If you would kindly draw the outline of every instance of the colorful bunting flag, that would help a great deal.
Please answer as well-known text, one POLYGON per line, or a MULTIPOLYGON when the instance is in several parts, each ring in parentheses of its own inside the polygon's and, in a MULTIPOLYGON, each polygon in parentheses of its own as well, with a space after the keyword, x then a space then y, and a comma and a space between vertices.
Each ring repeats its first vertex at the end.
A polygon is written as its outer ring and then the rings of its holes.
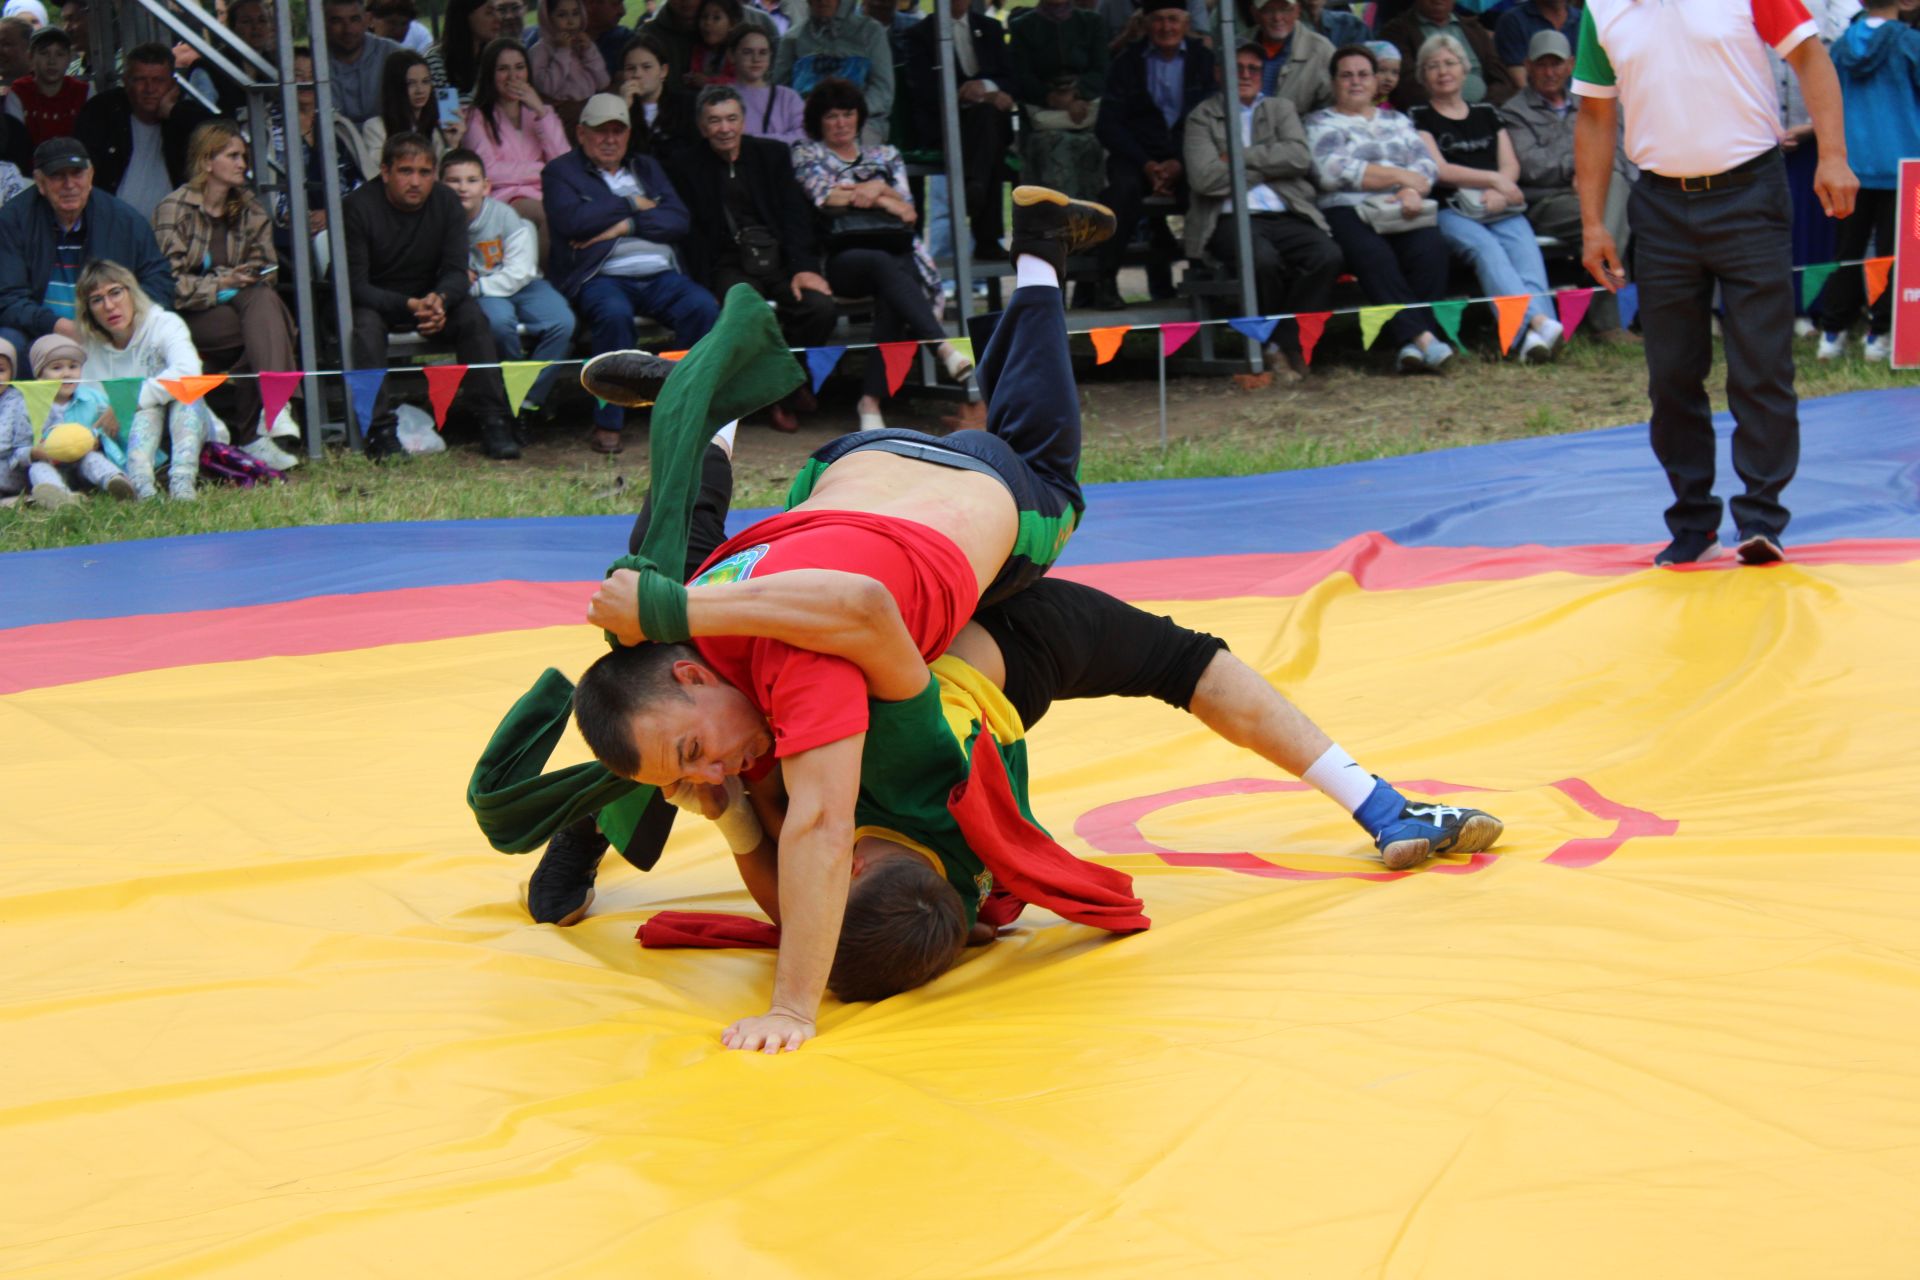
POLYGON ((55 379, 18 381, 10 384, 19 390, 25 401, 29 427, 36 442, 43 438, 47 420, 54 399, 63 384, 61 380, 55 379))
POLYGON ((1229 326, 1246 337, 1255 345, 1265 345, 1278 323, 1279 317, 1241 317, 1228 320, 1229 326))
POLYGON ((1623 330, 1630 329, 1638 315, 1639 305, 1637 284, 1628 284, 1621 287, 1616 294, 1620 325, 1623 330))
POLYGON ((349 370, 343 373, 357 421, 362 435, 371 427, 378 395, 387 373, 385 368, 349 370))
POLYGON ((199 374, 173 379, 160 379, 161 384, 180 404, 189 405, 196 403, 210 391, 228 381, 227 374, 199 374))
POLYGON ((969 363, 977 363, 974 353, 973 340, 969 337, 948 339, 948 346, 955 351, 964 355, 969 363))
MULTIPOLYGON (((1463 299, 1432 303, 1430 309, 1452 344, 1456 347, 1462 346, 1459 327, 1464 314, 1466 303, 1463 299)), ((1371 337, 1367 343, 1371 346, 1371 337)))
POLYGON ((1563 338, 1570 339, 1588 312, 1594 292, 1592 287, 1561 290, 1554 296, 1559 320, 1563 328, 1563 338))
POLYGON ((270 427, 285 408, 303 376, 300 372, 268 371, 259 374, 259 389, 263 410, 263 423, 270 427))
POLYGON ((502 362, 500 370, 509 404, 511 414, 518 415, 531 388, 551 362, 539 360, 502 362))
POLYGON ((1370 349, 1387 321, 1404 308, 1396 304, 1362 307, 1359 315, 1364 348, 1370 349))
POLYGON ((1529 295, 1513 295, 1492 299, 1497 316, 1499 338, 1502 352, 1510 351, 1524 326, 1531 299, 1529 295))
POLYGON ((1310 366, 1314 350, 1323 334, 1332 313, 1328 312, 1299 314, 1295 318, 1298 332, 1303 363, 1310 366))
POLYGON ((844 346, 806 348, 806 364, 811 375, 811 387, 816 394, 842 358, 848 348, 844 346))
POLYGON ((1118 325, 1091 329, 1089 335, 1095 348, 1097 365, 1104 365, 1115 358, 1126 333, 1133 327, 1129 325, 1118 325))
MULTIPOLYGON (((470 367, 464 364, 430 365, 423 370, 428 386, 429 400, 436 429, 443 430, 450 407, 463 380, 470 367)), ((511 412, 517 412, 516 406, 511 412)))
POLYGON ((1834 264, 1815 264, 1802 268, 1800 287, 1801 306, 1803 310, 1811 309, 1827 280, 1837 269, 1834 264))
POLYGON ((1862 264, 1866 288, 1867 303, 1870 307, 1877 302, 1888 286, 1891 270, 1894 263, 1893 256, 1868 259, 1862 264))
POLYGON ((1198 331, 1201 326, 1199 322, 1173 322, 1161 326, 1161 339, 1162 355, 1170 357, 1188 342, 1198 331))
POLYGON ((689 354, 688 350, 684 350, 668 351, 660 353, 661 358, 671 362, 677 362, 689 354))
POLYGON ((887 376, 888 395, 895 395, 903 385, 919 347, 913 340, 878 344, 878 351, 884 362, 887 376))
POLYGON ((106 380, 100 384, 118 423, 124 439, 140 406, 140 399, 145 379, 130 377, 106 380))

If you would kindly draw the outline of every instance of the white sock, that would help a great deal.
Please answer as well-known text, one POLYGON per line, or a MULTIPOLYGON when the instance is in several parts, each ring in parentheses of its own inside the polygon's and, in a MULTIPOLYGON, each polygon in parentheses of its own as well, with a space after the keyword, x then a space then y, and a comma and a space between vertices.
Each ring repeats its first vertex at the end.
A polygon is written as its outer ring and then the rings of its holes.
POLYGON ((1020 254, 1016 261, 1016 287, 1042 286, 1058 289, 1060 285, 1058 274, 1050 263, 1034 255, 1020 254))
POLYGON ((1357 763, 1345 749, 1336 744, 1330 746, 1308 769, 1301 777, 1351 814, 1371 795, 1375 787, 1375 778, 1357 763))
POLYGON ((723 427, 713 435, 713 442, 720 445, 731 461, 733 456, 735 436, 738 425, 738 420, 733 420, 723 427))

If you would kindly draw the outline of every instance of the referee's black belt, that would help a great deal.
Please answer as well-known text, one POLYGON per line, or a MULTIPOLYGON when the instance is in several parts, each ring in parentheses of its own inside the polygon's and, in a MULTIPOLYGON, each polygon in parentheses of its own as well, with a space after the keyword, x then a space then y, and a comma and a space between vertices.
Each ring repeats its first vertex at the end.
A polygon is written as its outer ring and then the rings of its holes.
POLYGON ((1692 193, 1729 189, 1748 185, 1757 180, 1762 170, 1781 154, 1777 146, 1760 153, 1739 165, 1719 173, 1699 176, 1675 177, 1651 171, 1643 171, 1642 178, 1658 187, 1692 193))

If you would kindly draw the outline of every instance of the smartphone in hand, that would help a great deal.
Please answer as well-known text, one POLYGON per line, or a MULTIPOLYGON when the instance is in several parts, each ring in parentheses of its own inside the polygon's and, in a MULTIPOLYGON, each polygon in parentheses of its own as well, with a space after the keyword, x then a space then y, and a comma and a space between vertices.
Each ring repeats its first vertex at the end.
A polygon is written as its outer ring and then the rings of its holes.
POLYGON ((451 123, 459 119, 461 113, 458 90, 451 86, 437 89, 438 117, 441 124, 451 123))

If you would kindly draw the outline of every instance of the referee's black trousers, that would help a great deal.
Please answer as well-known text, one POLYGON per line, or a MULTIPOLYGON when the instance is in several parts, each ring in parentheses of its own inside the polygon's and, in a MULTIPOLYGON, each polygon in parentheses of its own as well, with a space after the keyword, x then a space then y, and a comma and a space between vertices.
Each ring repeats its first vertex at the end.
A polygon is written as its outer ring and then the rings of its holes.
POLYGON ((1764 533, 1778 538, 1790 519, 1780 495, 1798 467, 1799 437, 1792 343, 1795 312, 1791 255, 1791 205, 1783 164, 1776 154, 1748 185, 1690 193, 1641 180, 1628 203, 1651 397, 1651 447, 1668 475, 1674 498, 1664 517, 1672 533, 1718 531, 1722 504, 1713 494, 1715 445, 1706 380, 1713 359, 1710 327, 1715 283, 1721 290, 1729 404, 1735 423, 1731 459, 1746 489, 1730 503, 1740 534, 1764 533))

